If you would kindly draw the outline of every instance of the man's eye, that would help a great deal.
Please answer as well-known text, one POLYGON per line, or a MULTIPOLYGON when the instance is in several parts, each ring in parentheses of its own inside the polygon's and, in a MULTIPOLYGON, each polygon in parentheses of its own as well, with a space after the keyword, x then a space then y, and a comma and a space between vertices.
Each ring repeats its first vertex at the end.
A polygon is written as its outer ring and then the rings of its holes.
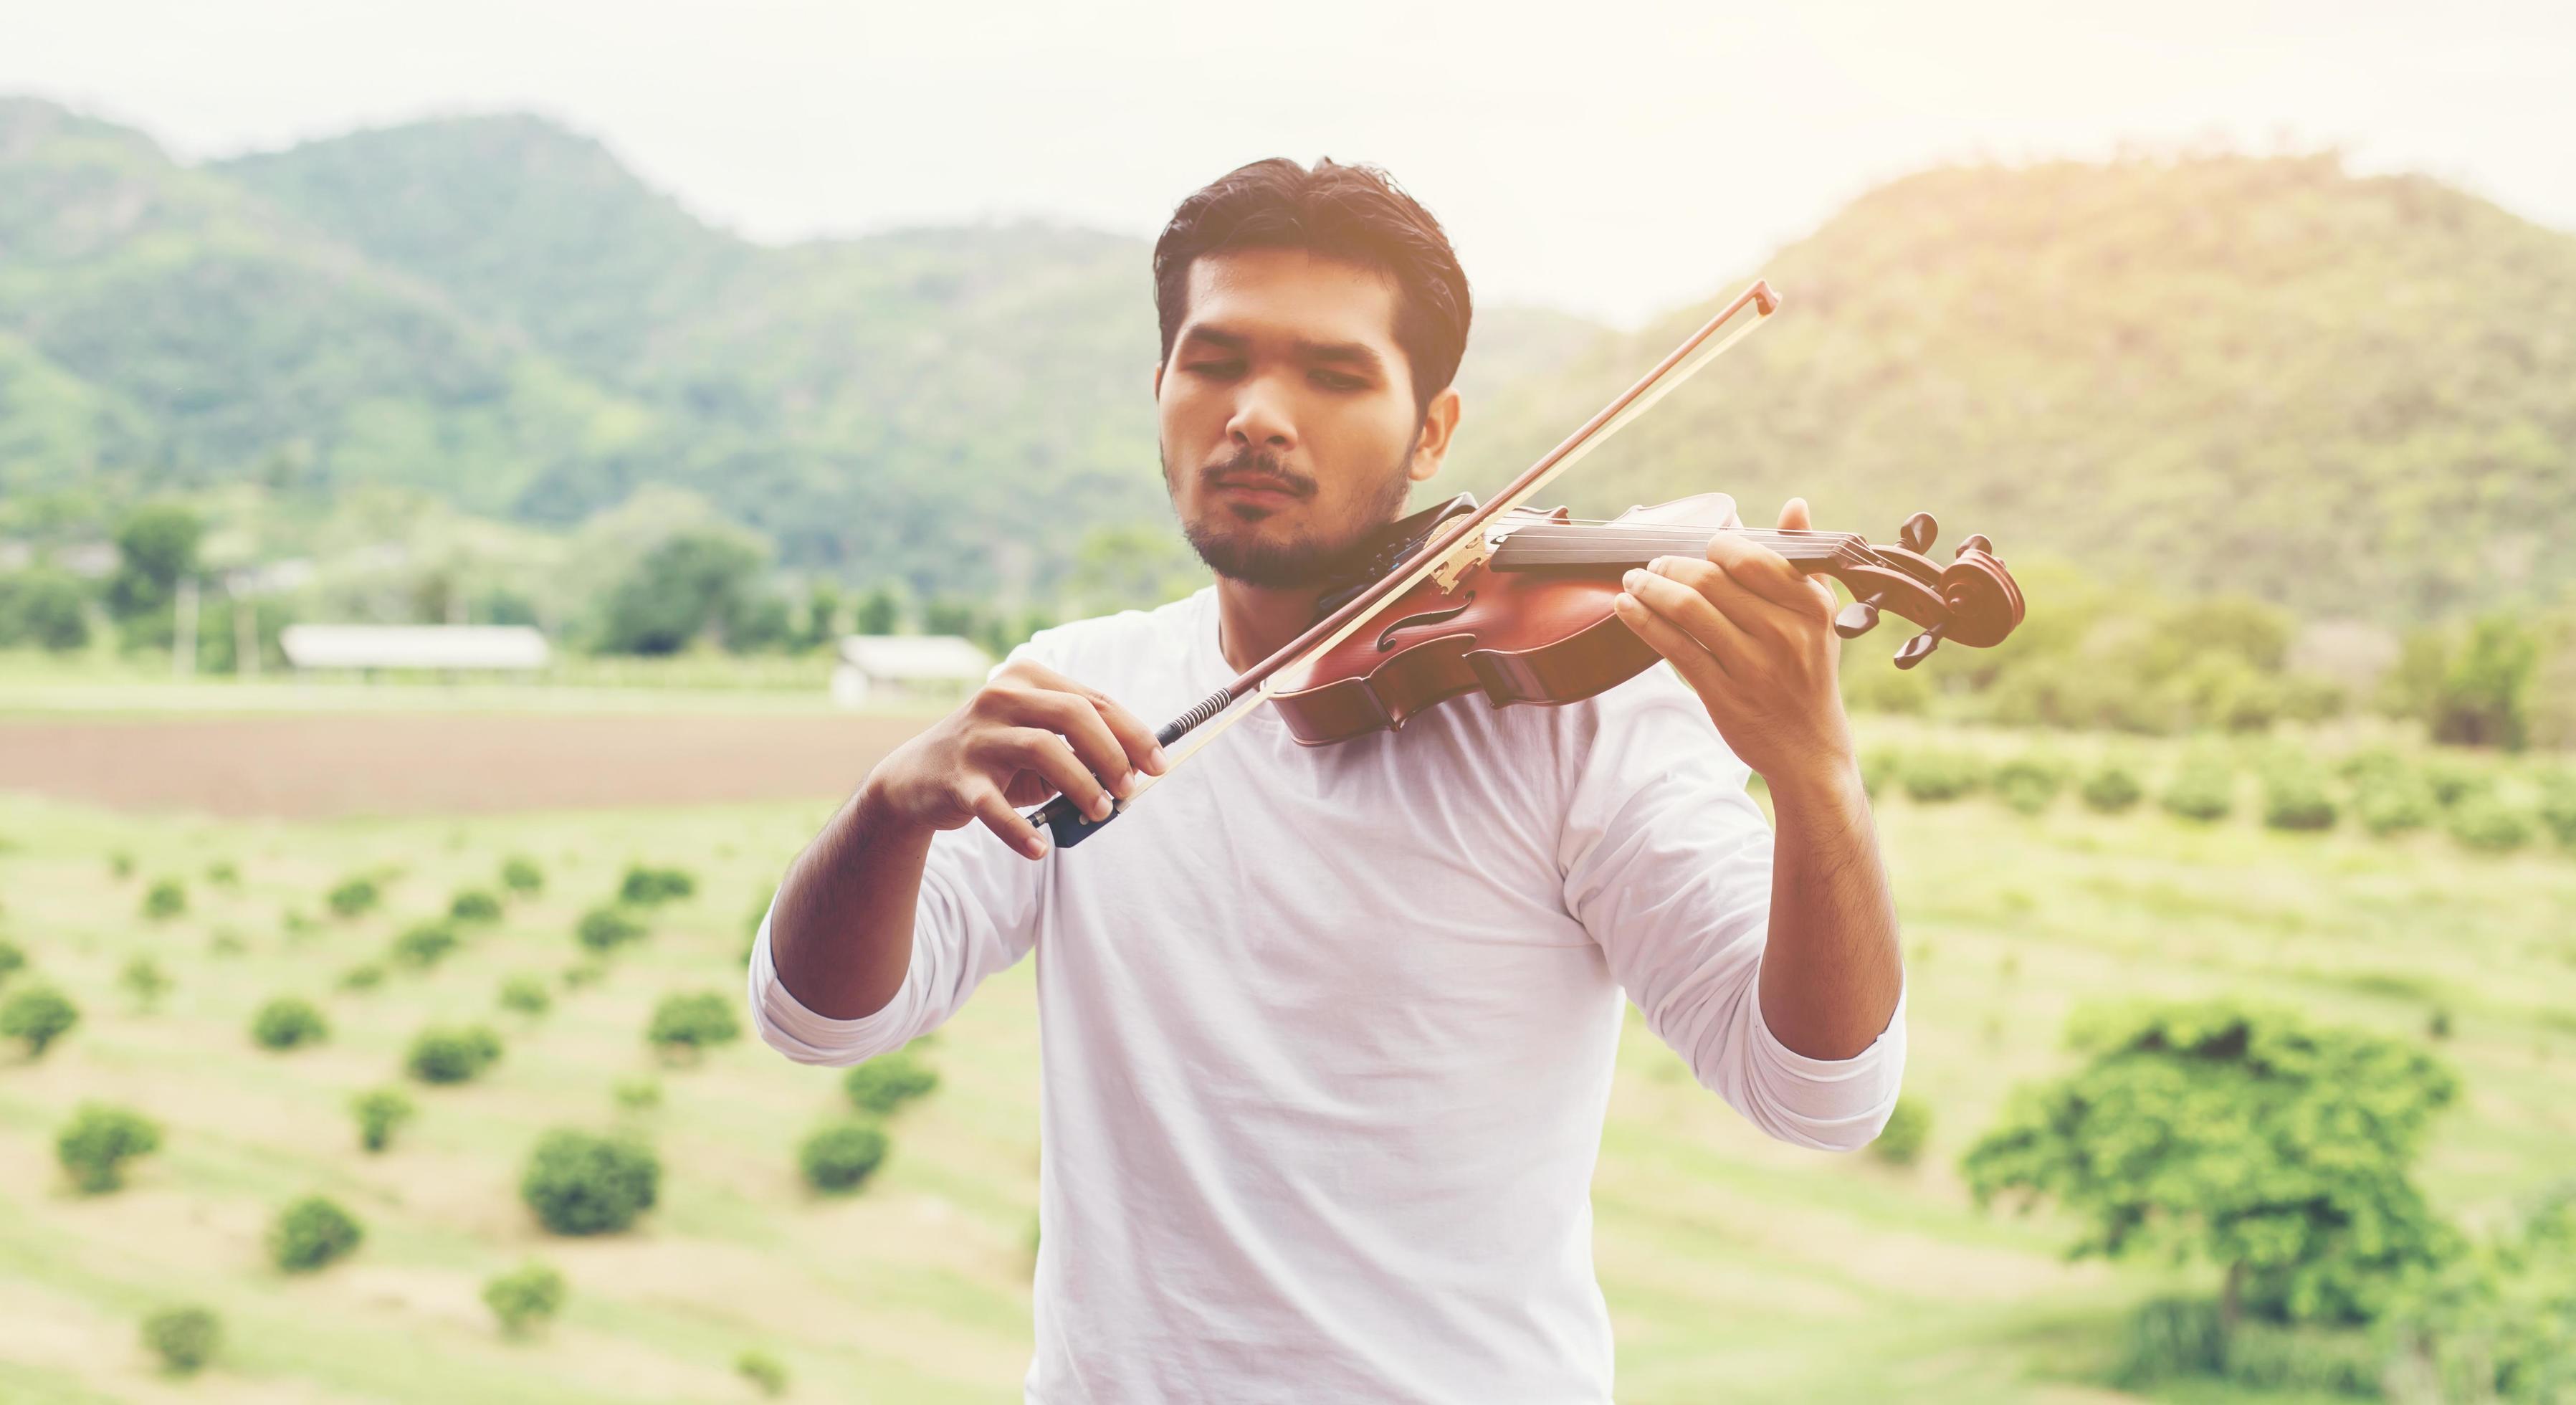
POLYGON ((1311 373, 1313 381, 1324 388, 1339 391, 1351 391, 1365 388, 1367 382, 1361 378, 1329 371, 1318 370, 1311 373))

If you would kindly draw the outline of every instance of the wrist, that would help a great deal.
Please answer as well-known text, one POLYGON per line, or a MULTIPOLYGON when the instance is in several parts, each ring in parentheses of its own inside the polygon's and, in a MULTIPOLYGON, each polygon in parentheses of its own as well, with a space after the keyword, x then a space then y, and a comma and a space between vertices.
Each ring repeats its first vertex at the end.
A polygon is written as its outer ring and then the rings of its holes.
POLYGON ((1806 759, 1794 765, 1778 767, 1763 773, 1763 781, 1776 809, 1814 810, 1867 805, 1856 757, 1846 751, 1806 759))

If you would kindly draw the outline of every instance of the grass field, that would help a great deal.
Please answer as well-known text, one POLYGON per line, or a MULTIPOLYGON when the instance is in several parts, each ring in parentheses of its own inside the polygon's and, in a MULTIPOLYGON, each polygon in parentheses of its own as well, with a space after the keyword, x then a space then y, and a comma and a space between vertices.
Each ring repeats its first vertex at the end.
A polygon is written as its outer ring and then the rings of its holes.
MULTIPOLYGON (((731 1365, 749 1347, 786 1362, 796 1398, 911 1402, 1012 1400, 1024 1361, 1037 1162, 1034 991, 1026 966, 993 982, 924 1050, 943 1086, 896 1117, 888 1165, 856 1198, 818 1199, 795 1174, 794 1143, 840 1105, 834 1072, 793 1067, 746 1038, 687 1068, 662 1065, 640 1039, 652 1002, 672 990, 738 991, 746 915, 826 809, 824 802, 325 822, 135 816, 24 796, 0 797, 0 931, 32 958, 10 985, 50 979, 81 1004, 83 1023, 37 1063, 0 1053, 0 1400, 716 1400, 757 1398, 731 1365), (589 1241, 544 1236, 515 1194, 521 1159, 541 1131, 558 1123, 646 1130, 665 1158, 663 1201, 634 1232, 589 1241), (574 921, 636 860, 691 869, 698 896, 659 911, 652 936, 533 1021, 495 1007, 503 978, 575 965, 574 921), (346 1105, 354 1091, 396 1079, 403 1046, 424 1023, 488 1019, 510 1047, 483 1082, 412 1090, 422 1114, 388 1154, 360 1155, 346 1105), (351 993, 336 978, 517 852, 543 864, 549 886, 437 968, 351 993), (54 1162, 53 1133, 85 1097, 128 1103, 163 1122, 166 1141, 115 1195, 77 1195, 54 1162), (260 1237, 279 1206, 314 1191, 346 1203, 368 1227, 354 1258, 310 1278, 268 1268, 260 1237), (477 1297, 483 1280, 533 1255, 560 1266, 573 1285, 563 1320, 534 1342, 503 1339, 477 1297), (173 1301, 213 1305, 228 1332, 219 1366, 184 1383, 157 1376, 135 1340, 140 1317, 173 1301), (255 1007, 282 992, 312 997, 333 1023, 320 1048, 267 1054, 246 1033, 255 1007), (344 924, 322 913, 321 894, 352 871, 395 868, 384 911, 344 924), (151 1013, 118 989, 119 968, 149 952, 177 982, 151 1013), (145 886, 164 875, 186 881, 189 911, 161 922, 140 916, 145 886), (658 1109, 622 1111, 611 1090, 637 1076, 660 1080, 658 1109), (206 879, 218 862, 238 868, 237 888, 206 879)), ((2277 835, 2242 817, 2203 829, 2151 811, 2105 819, 2065 801, 2034 818, 1979 799, 1932 807, 1887 798, 1880 813, 1908 931, 1914 1047, 1908 1089, 1934 1111, 1932 1147, 1913 1170, 1777 1147, 1749 1131, 1631 1019, 1595 1188, 1598 1265, 1619 1333, 1621 1400, 2093 1401, 2126 1398, 2090 1383, 2128 1305, 2177 1279, 2061 1261, 2062 1226, 1974 1209, 1951 1168, 2013 1084, 2063 1067, 2059 1034, 2077 1003, 2126 995, 2242 993, 2419 1039, 2438 1008, 2469 1094, 2441 1125, 2422 1174, 2442 1208, 2479 1223, 2576 1166, 2576 860, 2546 850, 2480 857, 2435 836, 2277 835)), ((2199 1391, 2177 1401, 2279 1399, 2199 1391)))

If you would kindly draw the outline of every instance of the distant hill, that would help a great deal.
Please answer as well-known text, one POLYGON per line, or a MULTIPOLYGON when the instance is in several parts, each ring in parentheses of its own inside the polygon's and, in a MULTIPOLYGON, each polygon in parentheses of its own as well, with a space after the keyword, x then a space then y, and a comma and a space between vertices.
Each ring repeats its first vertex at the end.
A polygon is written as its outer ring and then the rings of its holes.
MULTIPOLYGON (((1048 588, 1092 527, 1163 519, 1145 378, 1155 349, 1142 241, 1039 224, 924 229, 766 248, 706 225, 586 138, 524 115, 418 122, 190 168, 141 135, 37 101, 0 99, 0 492, 68 487, 111 495, 251 478, 313 493, 370 481, 426 486, 471 511, 557 525, 587 518, 652 483, 691 487, 776 541, 786 564, 971 593, 1048 588)), ((1586 511, 1723 487, 1766 515, 1790 491, 1811 496, 1824 522, 1882 535, 1919 507, 2014 554, 2061 553, 2110 575, 2143 570, 2180 589, 2243 588, 2314 611, 2414 619, 2576 582, 2576 241, 2422 177, 2354 179, 2329 158, 2214 158, 1938 170, 1877 189, 1760 269, 1788 298, 1782 317, 1565 485, 1586 511)), ((1448 487, 1492 488, 1654 359, 1707 309, 1685 309, 1630 337, 1554 312, 1485 309, 1460 376, 1471 410, 1448 487)))
MULTIPOLYGON (((2576 240, 2423 177, 2355 178, 2323 158, 2197 159, 1935 170, 1869 193, 1761 268, 1786 299, 1779 317, 1585 466, 1564 495, 1588 512, 1720 488, 1767 515, 1791 492, 1810 497, 1823 524, 1886 537, 1908 511, 1935 511, 1947 541, 1986 531, 2006 557, 2041 551, 2191 589, 2238 588, 2318 612, 2404 620, 2556 590, 2576 581, 2576 240)), ((1574 372, 1534 382, 1463 448, 1462 477, 1480 487, 1497 482, 1562 435, 1714 309, 1713 303, 1596 347, 1574 372)))

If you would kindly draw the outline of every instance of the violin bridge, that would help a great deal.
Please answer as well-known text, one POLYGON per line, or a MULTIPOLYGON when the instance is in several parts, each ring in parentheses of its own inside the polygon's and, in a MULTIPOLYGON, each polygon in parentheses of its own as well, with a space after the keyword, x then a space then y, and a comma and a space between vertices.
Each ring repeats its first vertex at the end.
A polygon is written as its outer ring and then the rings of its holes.
POLYGON ((1443 594, 1452 593, 1466 574, 1490 560, 1496 540, 1483 533, 1474 533, 1455 545, 1432 567, 1430 578, 1443 594))

